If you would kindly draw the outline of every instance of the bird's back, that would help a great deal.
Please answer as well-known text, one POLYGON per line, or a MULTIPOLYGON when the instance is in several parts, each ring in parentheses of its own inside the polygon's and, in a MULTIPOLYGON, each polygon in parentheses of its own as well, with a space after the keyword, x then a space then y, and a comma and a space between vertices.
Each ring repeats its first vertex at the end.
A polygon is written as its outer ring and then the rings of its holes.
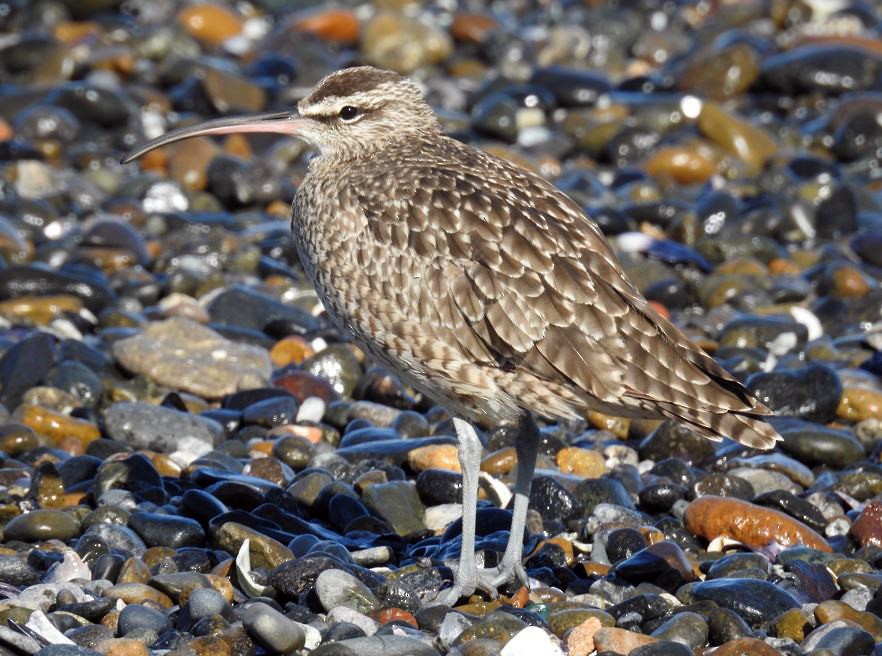
POLYGON ((537 175, 449 138, 436 136, 396 143, 370 157, 346 161, 316 161, 295 202, 295 235, 304 263, 330 313, 365 349, 425 392, 473 419, 511 419, 524 409, 546 416, 573 417, 589 408, 617 415, 666 417, 682 421, 709 437, 727 436, 754 446, 769 447, 778 436, 763 419, 770 412, 678 329, 652 309, 627 279, 599 230, 573 201, 537 175))

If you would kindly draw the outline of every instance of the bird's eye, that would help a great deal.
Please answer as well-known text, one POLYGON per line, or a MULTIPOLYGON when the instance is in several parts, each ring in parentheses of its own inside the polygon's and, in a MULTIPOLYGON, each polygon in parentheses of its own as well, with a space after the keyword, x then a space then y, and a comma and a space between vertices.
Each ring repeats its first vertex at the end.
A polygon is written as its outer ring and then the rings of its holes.
POLYGON ((339 113, 340 118, 346 121, 350 121, 354 119, 358 116, 359 112, 358 108, 354 106, 344 106, 339 113))

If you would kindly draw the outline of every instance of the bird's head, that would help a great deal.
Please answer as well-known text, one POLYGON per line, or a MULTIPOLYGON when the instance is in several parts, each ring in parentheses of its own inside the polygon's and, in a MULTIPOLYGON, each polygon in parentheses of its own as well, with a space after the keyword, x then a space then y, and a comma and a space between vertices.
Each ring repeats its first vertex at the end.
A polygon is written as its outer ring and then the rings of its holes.
POLYGON ((391 141, 440 131, 436 117, 424 100, 420 88, 414 82, 393 72, 365 66, 347 69, 325 76, 297 106, 297 111, 267 113, 248 116, 222 118, 175 130, 144 144, 127 155, 122 162, 129 162, 156 148, 191 137, 237 133, 280 133, 301 138, 318 150, 321 155, 356 157, 380 150, 391 141))

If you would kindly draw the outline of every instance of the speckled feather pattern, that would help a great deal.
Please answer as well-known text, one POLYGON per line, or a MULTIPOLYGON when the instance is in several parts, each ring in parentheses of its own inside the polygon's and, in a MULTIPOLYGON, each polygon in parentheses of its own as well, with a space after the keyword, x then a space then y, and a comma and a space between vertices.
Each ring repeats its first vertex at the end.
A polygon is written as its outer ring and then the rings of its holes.
POLYGON ((751 446, 770 447, 778 435, 762 418, 771 413, 672 324, 653 310, 627 279, 598 228, 570 198, 533 173, 447 137, 434 127, 423 130, 402 130, 400 137, 385 137, 377 148, 324 154, 312 162, 294 203, 292 226, 302 261, 331 317, 364 350, 425 393, 472 420, 491 422, 514 419, 524 410, 551 417, 576 417, 591 409, 619 416, 665 417, 684 422, 710 438, 731 437, 751 446))

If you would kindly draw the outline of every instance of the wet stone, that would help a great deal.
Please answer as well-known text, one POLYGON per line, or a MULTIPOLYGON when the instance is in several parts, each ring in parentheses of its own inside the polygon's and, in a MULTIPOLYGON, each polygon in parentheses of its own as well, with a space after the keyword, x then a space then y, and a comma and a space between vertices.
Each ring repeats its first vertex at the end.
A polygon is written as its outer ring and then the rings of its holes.
POLYGON ((366 614, 370 614, 380 605, 374 594, 361 582, 352 575, 340 570, 331 569, 321 573, 316 580, 316 592, 324 608, 328 610, 341 606, 366 614))
POLYGON ((188 319, 175 318, 151 324, 141 334, 115 342, 113 348, 114 355, 123 367, 133 372, 146 375, 161 384, 209 398, 219 398, 238 389, 261 386, 269 377, 271 372, 270 356, 262 349, 230 341, 215 332, 188 319), (176 353, 178 357, 168 358, 168 352, 176 353))
POLYGON ((828 366, 814 364, 804 368, 775 372, 753 374, 747 381, 747 388, 765 405, 778 414, 798 417, 811 421, 822 423, 832 420, 835 416, 842 392, 842 385, 835 371, 828 366))
POLYGON ((710 581, 699 582, 691 585, 686 593, 692 600, 712 600, 722 607, 733 610, 751 627, 758 628, 766 625, 777 616, 786 611, 801 605, 789 592, 766 581, 751 579, 718 579, 710 581))
POLYGON ((129 526, 139 534, 144 540, 148 547, 163 546, 174 548, 189 546, 198 546, 202 544, 205 538, 205 534, 200 524, 195 520, 185 517, 178 517, 153 513, 135 512, 129 518, 129 526))
POLYGON ((58 510, 34 510, 18 516, 9 521, 3 529, 3 537, 5 541, 18 540, 26 542, 34 542, 53 539, 65 541, 77 536, 81 532, 77 521, 71 514, 58 510))

